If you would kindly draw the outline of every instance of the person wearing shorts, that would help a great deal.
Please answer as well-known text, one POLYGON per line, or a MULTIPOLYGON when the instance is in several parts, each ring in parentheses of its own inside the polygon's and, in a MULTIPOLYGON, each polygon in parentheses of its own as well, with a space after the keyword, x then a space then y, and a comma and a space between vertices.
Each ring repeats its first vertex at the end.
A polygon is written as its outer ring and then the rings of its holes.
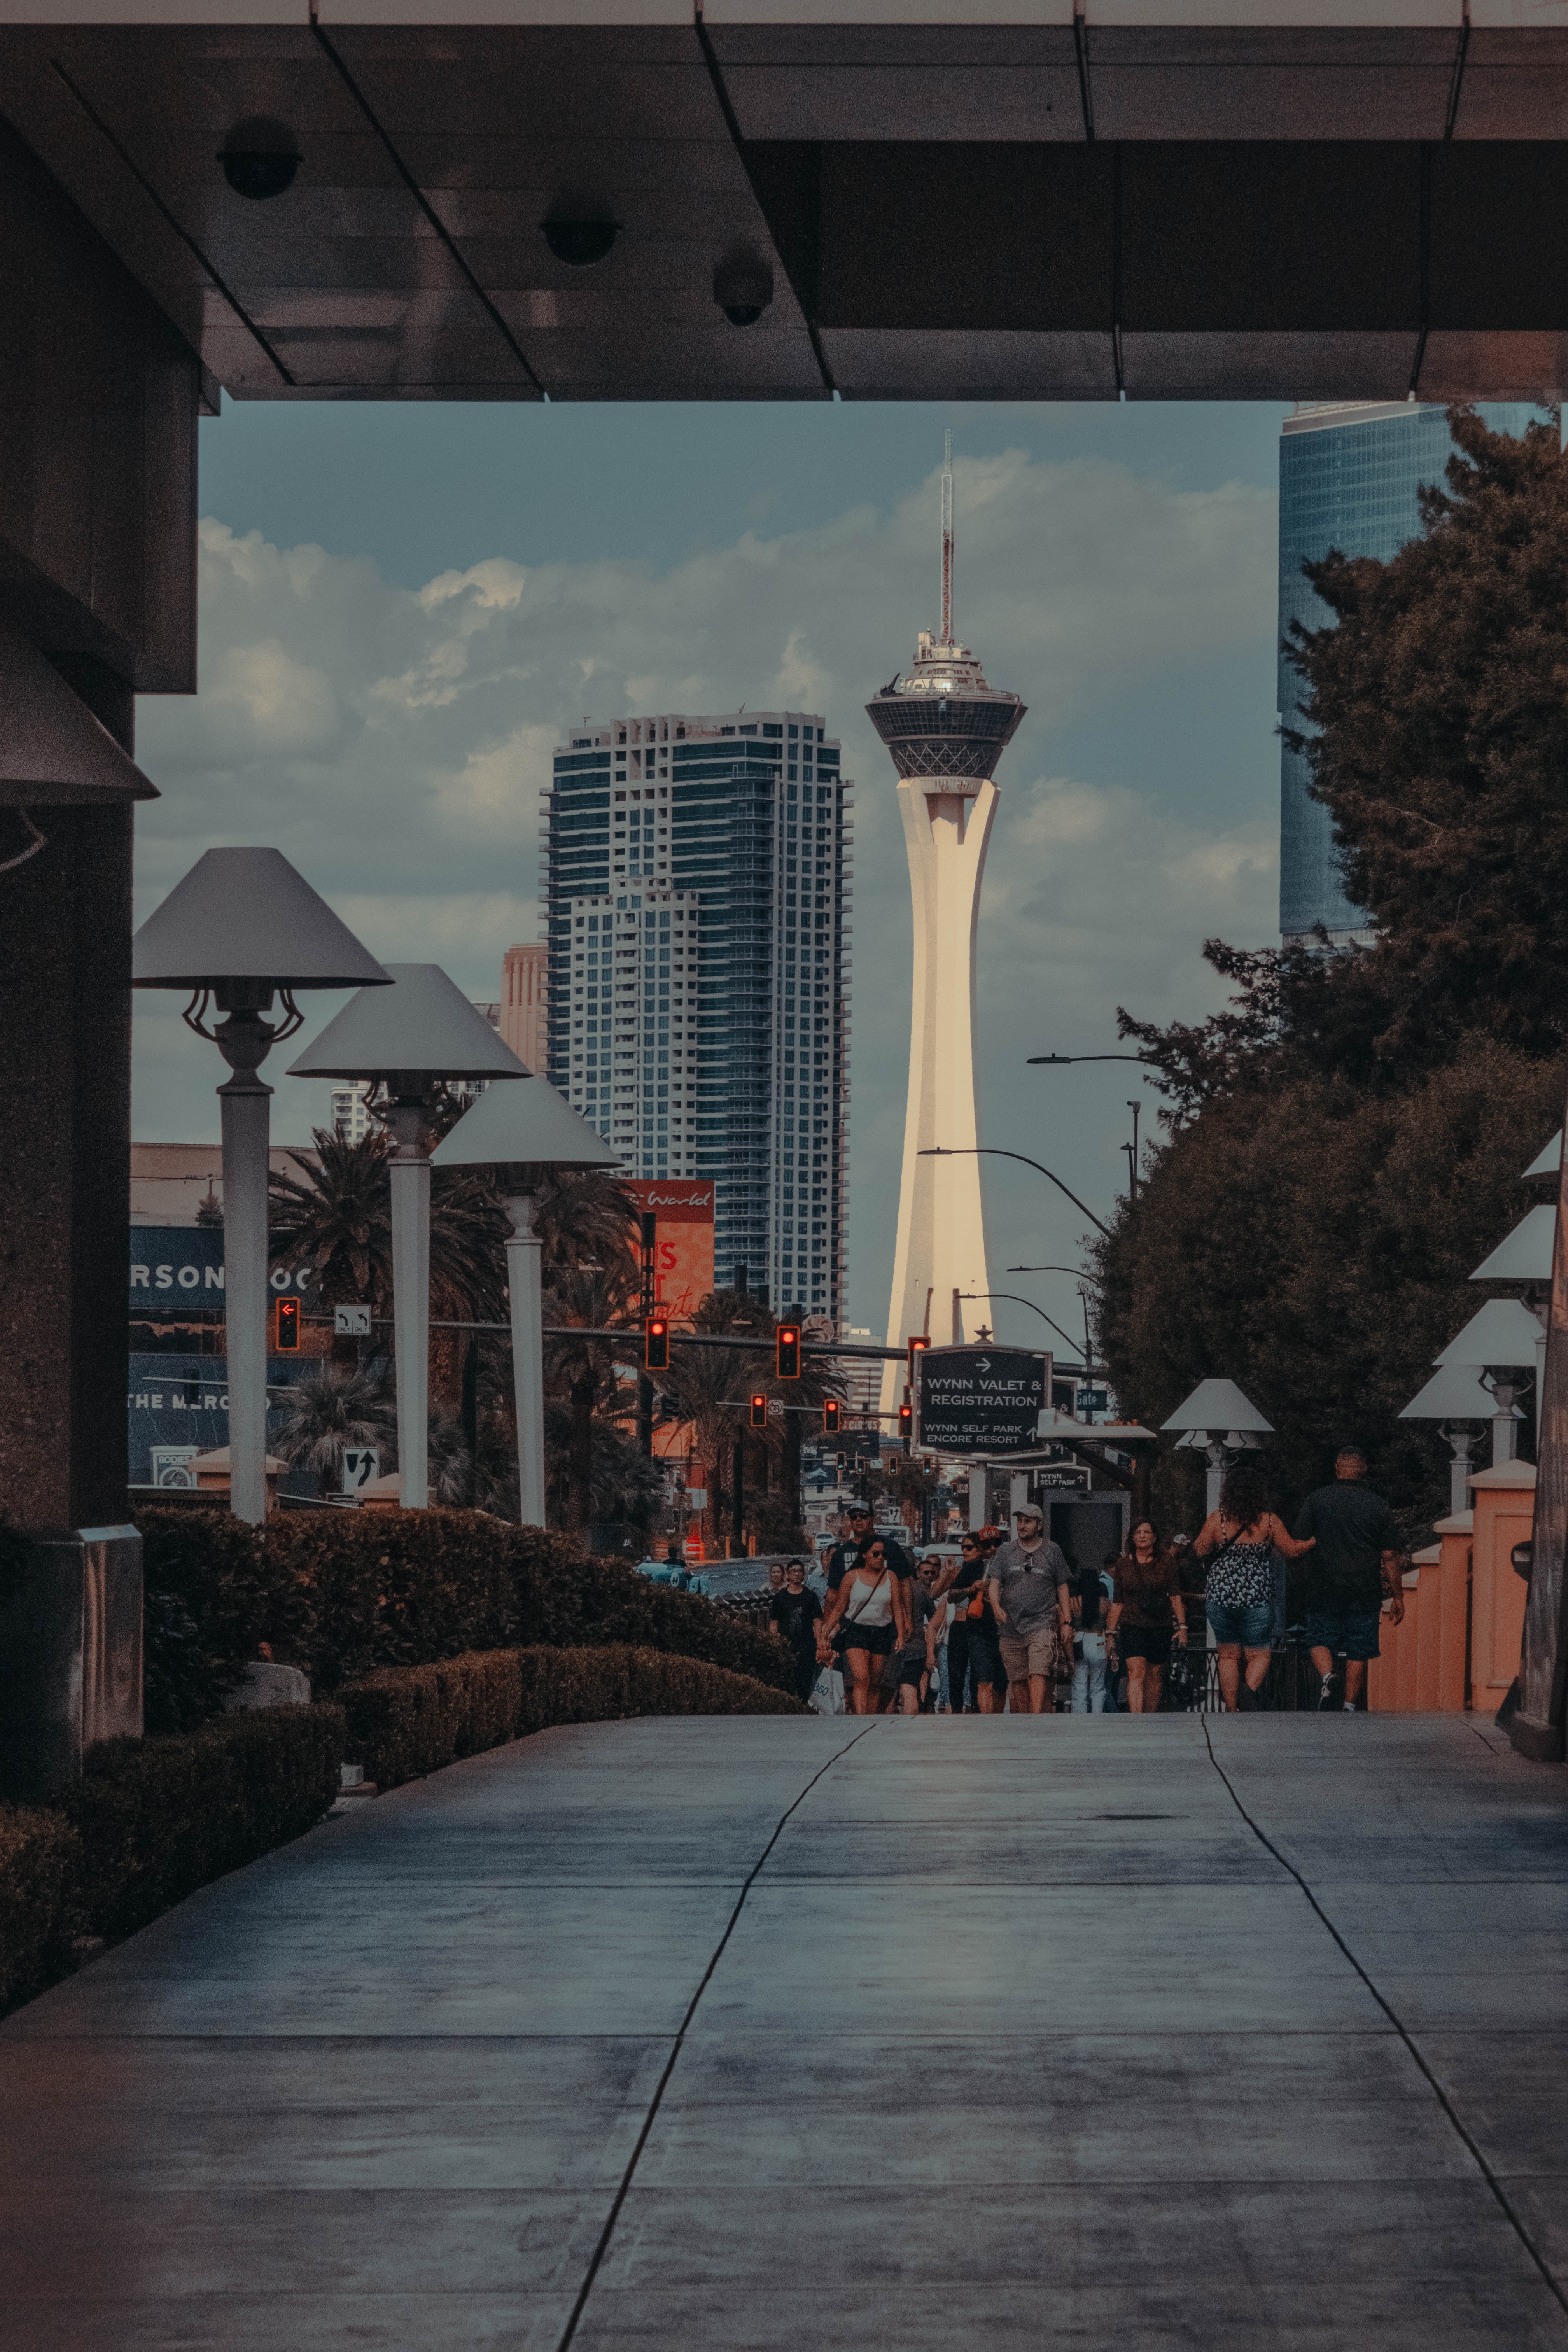
POLYGON ((1367 1465, 1360 1448, 1346 1444, 1336 1456, 1334 1483, 1310 1493, 1297 1517, 1296 1534, 1315 1542, 1314 1556, 1307 1572, 1305 1631, 1321 1679, 1318 1711, 1334 1711, 1333 1677, 1339 1654, 1346 1659, 1342 1711, 1354 1711, 1364 1685, 1367 1662, 1379 1655, 1379 1621, 1385 1604, 1392 1622, 1403 1622, 1404 1545, 1387 1504, 1364 1484, 1367 1465))
POLYGON ((1016 1539, 997 1550, 989 1566, 988 1592, 999 1630, 999 1647, 1007 1677, 1011 1712, 1043 1713, 1054 1693, 1058 1659, 1070 1654, 1072 1633, 1068 1588, 1071 1570, 1061 1549, 1046 1537, 1043 1512, 1026 1505, 1015 1514, 1016 1539))
POLYGON ((1196 1554, 1209 1562, 1205 1609, 1215 1638, 1222 1697, 1227 1712, 1255 1702, 1269 1667, 1276 1611, 1272 1559, 1275 1549, 1294 1559, 1312 1549, 1314 1538, 1294 1539, 1268 1505, 1268 1487, 1260 1472, 1243 1463, 1225 1473, 1217 1510, 1210 1514, 1194 1544, 1196 1554))
POLYGON ((1179 1588, 1177 1560, 1173 1548, 1161 1542, 1153 1523, 1145 1517, 1131 1528, 1127 1549, 1112 1565, 1113 1601, 1107 1621, 1107 1643, 1112 1666, 1126 1664, 1129 1709, 1134 1713, 1158 1711, 1174 1633, 1184 1644, 1186 1638, 1185 1605, 1179 1588))
POLYGON ((863 1546, 833 1594, 818 1630, 818 1657, 828 1664, 837 1633, 848 1690, 850 1713, 871 1716, 881 1711, 885 1662, 910 1639, 910 1621, 904 1581, 889 1568, 884 1538, 875 1536, 863 1546))
POLYGON ((937 1562, 918 1562, 916 1575, 905 1588, 910 1616, 910 1634, 896 1655, 899 1709, 906 1715, 920 1714, 936 1662, 935 1654, 945 1608, 941 1611, 932 1592, 937 1562))

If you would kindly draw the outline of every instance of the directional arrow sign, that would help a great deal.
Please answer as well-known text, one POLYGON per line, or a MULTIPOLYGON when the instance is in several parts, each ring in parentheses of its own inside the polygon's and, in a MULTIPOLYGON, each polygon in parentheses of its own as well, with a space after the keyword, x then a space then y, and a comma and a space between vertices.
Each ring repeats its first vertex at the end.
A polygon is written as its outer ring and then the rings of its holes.
POLYGON ((1050 1401, 1052 1358, 1048 1353, 974 1347, 950 1347, 927 1349, 917 1360, 917 1445, 945 1454, 991 1455, 1035 1449, 1039 1414, 1050 1401))

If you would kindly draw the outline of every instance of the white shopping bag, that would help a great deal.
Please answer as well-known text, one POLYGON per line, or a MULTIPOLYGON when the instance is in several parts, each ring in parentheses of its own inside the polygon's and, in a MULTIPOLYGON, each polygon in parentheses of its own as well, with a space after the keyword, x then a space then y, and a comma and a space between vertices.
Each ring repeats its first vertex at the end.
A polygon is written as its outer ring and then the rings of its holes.
POLYGON ((823 1667, 818 1674, 807 1704, 821 1716, 840 1716, 846 1712, 844 1679, 842 1674, 834 1669, 823 1667))

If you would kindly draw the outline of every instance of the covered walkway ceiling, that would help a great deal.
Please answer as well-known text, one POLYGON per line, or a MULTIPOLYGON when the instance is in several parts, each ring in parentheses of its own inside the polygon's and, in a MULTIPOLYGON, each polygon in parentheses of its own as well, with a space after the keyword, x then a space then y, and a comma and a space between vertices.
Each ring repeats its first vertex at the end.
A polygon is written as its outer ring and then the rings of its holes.
POLYGON ((237 396, 540 399, 1369 397, 1541 394, 1563 383, 1568 312, 1568 0, 8 0, 0 31, 0 110, 199 351, 212 379, 237 396), (247 116, 284 123, 302 158, 288 192, 258 203, 230 190, 216 154, 247 116), (732 327, 714 301, 714 269, 759 256, 773 270, 775 298, 756 324, 732 327), (541 226, 549 216, 616 224, 609 256, 585 268, 555 258, 541 226))

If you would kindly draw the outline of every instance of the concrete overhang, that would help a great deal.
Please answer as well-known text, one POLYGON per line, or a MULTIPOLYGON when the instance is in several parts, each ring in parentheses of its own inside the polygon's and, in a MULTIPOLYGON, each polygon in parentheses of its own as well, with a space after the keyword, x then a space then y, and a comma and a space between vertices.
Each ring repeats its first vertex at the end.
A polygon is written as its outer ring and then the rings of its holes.
POLYGON ((1568 1, 1446 0, 9 0, 0 14, 0 106, 10 122, 233 394, 247 398, 678 399, 1260 397, 1538 396, 1567 374, 1568 1), (258 202, 230 188, 217 156, 247 117, 285 124, 301 160, 285 192, 258 202), (716 270, 771 271, 773 297, 754 324, 732 326, 715 300, 716 270), (609 254, 583 268, 552 254, 542 224, 568 218, 615 225, 609 254))

